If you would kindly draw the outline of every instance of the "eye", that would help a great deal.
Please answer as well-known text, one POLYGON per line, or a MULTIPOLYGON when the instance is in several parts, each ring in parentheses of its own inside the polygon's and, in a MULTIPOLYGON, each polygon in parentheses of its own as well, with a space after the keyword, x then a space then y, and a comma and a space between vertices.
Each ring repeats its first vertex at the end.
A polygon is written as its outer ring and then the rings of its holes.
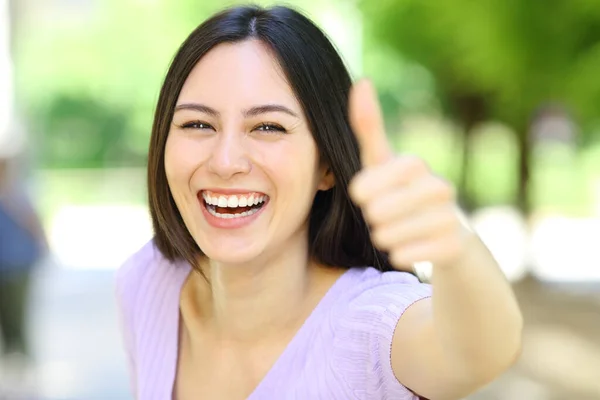
POLYGON ((211 129, 215 129, 210 125, 201 121, 190 121, 180 125, 180 128, 185 129, 211 129))
POLYGON ((260 132, 271 133, 286 133, 287 131, 281 126, 277 124, 271 123, 262 123, 253 129, 260 132))

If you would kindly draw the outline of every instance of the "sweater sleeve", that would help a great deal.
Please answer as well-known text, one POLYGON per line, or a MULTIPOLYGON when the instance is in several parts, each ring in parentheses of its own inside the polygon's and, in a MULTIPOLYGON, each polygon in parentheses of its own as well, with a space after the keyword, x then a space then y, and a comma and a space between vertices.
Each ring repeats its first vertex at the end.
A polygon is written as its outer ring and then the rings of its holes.
POLYGON ((349 301, 345 312, 347 316, 341 319, 336 335, 335 343, 336 363, 347 377, 347 382, 354 382, 357 386, 353 388, 356 398, 366 399, 413 400, 418 398, 398 381, 393 372, 391 362, 391 353, 392 339, 399 320, 403 314, 412 304, 431 296, 432 290, 430 285, 420 283, 413 275, 401 272, 388 272, 382 273, 372 268, 365 270, 349 301))

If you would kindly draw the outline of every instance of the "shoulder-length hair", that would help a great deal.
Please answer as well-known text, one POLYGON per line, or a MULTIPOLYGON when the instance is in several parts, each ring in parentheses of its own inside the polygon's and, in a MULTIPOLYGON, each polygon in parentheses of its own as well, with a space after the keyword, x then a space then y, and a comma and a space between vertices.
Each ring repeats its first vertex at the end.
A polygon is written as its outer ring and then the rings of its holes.
POLYGON ((387 255, 375 248, 371 240, 368 227, 359 208, 351 201, 348 191, 348 183, 360 168, 359 148, 350 126, 348 115, 348 97, 352 81, 342 59, 324 33, 306 17, 293 9, 280 6, 267 9, 256 6, 239 6, 220 12, 203 23, 191 33, 178 50, 166 75, 156 107, 149 150, 148 179, 149 204, 154 231, 154 244, 171 262, 182 258, 196 268, 202 252, 186 228, 170 192, 164 166, 165 147, 177 100, 183 85, 194 66, 213 48, 222 43, 233 43, 251 39, 258 40, 267 45, 277 59, 304 112, 320 154, 320 159, 329 167, 335 178, 335 186, 327 191, 320 191, 316 194, 309 218, 309 248, 312 259, 323 264, 342 267, 373 266, 381 270, 391 270, 387 255))

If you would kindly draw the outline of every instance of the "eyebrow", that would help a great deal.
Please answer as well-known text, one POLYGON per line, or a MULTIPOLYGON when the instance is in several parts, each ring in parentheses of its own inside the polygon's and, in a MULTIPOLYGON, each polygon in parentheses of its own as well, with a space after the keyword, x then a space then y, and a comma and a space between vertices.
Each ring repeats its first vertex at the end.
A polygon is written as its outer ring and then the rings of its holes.
MULTIPOLYGON (((282 105, 274 104, 267 104, 265 105, 255 106, 249 109, 243 111, 243 115, 247 118, 256 116, 262 114, 272 112, 280 112, 285 113, 294 117, 299 118, 299 116, 295 112, 288 108, 282 105)), ((175 111, 184 110, 192 110, 202 112, 215 117, 219 117, 220 113, 216 110, 208 106, 202 104, 196 103, 186 103, 175 106, 175 111)))

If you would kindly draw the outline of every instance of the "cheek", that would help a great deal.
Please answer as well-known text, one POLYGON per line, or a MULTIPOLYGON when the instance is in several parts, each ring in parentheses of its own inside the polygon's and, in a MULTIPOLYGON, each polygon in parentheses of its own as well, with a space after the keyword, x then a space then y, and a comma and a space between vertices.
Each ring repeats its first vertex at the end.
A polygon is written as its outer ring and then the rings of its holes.
POLYGON ((170 185, 174 178, 174 174, 178 169, 176 163, 176 159, 174 156, 173 141, 170 136, 167 139, 165 146, 164 162, 164 166, 167 179, 170 185))
POLYGON ((287 143, 290 145, 269 154, 270 159, 269 163, 272 176, 276 177, 278 185, 285 189, 285 196, 292 195, 296 197, 303 196, 299 193, 306 193, 307 196, 311 196, 313 189, 316 189, 318 183, 319 173, 319 165, 317 153, 315 146, 311 143, 287 143))
POLYGON ((191 191, 190 183, 195 172, 201 163, 198 151, 198 145, 183 137, 175 135, 169 136, 165 145, 165 149, 164 164, 167 181, 171 194, 188 230, 194 233, 194 217, 196 201, 195 193, 191 191))
POLYGON ((190 180, 192 175, 197 168, 201 160, 200 159, 198 150, 194 144, 190 141, 176 135, 170 135, 167 140, 165 147, 165 152, 164 165, 167 178, 172 191, 177 191, 183 183, 186 185, 190 180))

